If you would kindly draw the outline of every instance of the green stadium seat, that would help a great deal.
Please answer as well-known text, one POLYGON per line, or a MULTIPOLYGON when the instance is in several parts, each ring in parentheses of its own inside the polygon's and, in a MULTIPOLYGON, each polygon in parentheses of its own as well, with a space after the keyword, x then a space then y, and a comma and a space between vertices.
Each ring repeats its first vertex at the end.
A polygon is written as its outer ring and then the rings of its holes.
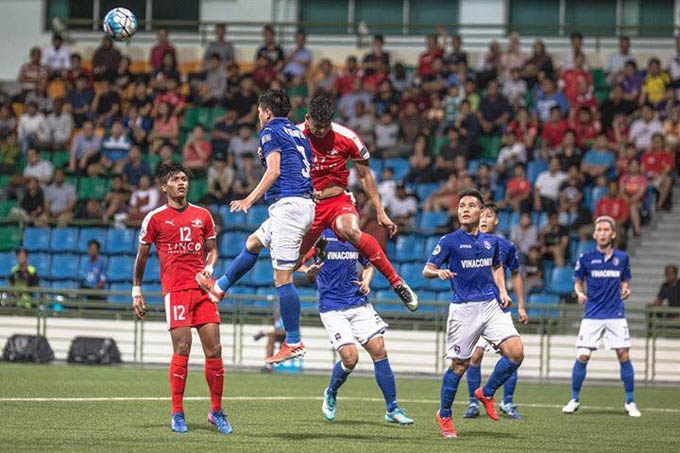
POLYGON ((194 127, 198 122, 198 108, 188 108, 190 109, 185 109, 184 114, 182 129, 190 129, 194 127))
POLYGON ((190 182, 190 187, 188 199, 191 202, 197 202, 203 198, 208 194, 208 185, 206 179, 195 179, 190 182))
POLYGON ((52 162, 56 168, 63 168, 67 166, 70 160, 70 153, 67 151, 57 151, 52 154, 51 158, 52 162))
POLYGON ((5 201, 0 201, 0 217, 7 217, 12 209, 17 206, 17 201, 15 200, 3 200, 5 201))
POLYGON ((0 227, 0 251, 9 251, 18 248, 21 244, 22 238, 23 236, 21 228, 14 227, 8 226, 10 227, 0 227))
POLYGON ((78 198, 82 200, 88 199, 103 200, 103 199, 108 191, 110 183, 108 179, 93 177, 87 177, 83 178, 80 178, 78 185, 78 198))
POLYGON ((0 175, 0 189, 3 189, 9 186, 9 183, 11 179, 11 175, 0 175))
POLYGON ((145 154, 143 157, 144 162, 146 162, 152 170, 154 173, 156 168, 161 159, 159 155, 157 154, 145 154))
POLYGON ((497 160, 502 144, 501 141, 502 139, 500 135, 494 135, 490 136, 482 136, 480 139, 482 150, 482 158, 497 160))
POLYGON ((609 85, 606 79, 606 75, 603 69, 590 69, 590 73, 593 79, 593 85, 595 90, 602 89, 608 89, 609 85))

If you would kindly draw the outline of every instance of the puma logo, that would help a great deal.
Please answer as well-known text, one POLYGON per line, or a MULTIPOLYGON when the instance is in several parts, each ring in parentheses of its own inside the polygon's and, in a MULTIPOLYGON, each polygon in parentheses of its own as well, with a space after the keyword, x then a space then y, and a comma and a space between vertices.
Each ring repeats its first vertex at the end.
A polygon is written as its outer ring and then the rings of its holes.
POLYGON ((185 377, 186 376, 178 374, 174 373, 173 372, 173 377, 177 377, 183 379, 184 381, 185 377))

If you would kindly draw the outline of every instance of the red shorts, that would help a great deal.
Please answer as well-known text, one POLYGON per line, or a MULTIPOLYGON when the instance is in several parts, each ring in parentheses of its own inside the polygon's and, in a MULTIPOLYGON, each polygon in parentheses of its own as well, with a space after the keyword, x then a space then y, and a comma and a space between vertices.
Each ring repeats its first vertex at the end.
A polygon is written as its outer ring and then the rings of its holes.
POLYGON ((220 317, 217 305, 213 303, 205 292, 200 289, 188 289, 164 294, 164 303, 168 330, 180 327, 198 327, 205 324, 212 323, 220 323, 220 317))
POLYGON ((331 228, 337 236, 335 229, 335 221, 340 215, 347 214, 353 214, 359 216, 355 206, 354 196, 349 192, 345 192, 337 196, 321 200, 316 204, 315 217, 313 225, 310 231, 317 237, 326 229, 331 228))

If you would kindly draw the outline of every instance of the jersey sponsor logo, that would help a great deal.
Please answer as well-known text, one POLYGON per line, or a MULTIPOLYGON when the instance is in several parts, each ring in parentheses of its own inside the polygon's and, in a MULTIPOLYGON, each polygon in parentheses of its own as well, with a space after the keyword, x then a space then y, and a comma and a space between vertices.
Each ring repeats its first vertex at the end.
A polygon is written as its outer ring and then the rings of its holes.
POLYGON ((329 156, 334 156, 338 154, 338 152, 335 148, 331 149, 328 153, 329 156))
POLYGON ((359 256, 359 253, 355 251, 344 251, 342 252, 332 251, 327 253, 327 260, 358 260, 359 256))
POLYGON ((591 264, 601 264, 602 262, 602 260, 598 259, 594 259, 596 260, 591 260, 591 264))
POLYGON ((192 220, 191 225, 195 228, 201 228, 203 227, 203 223, 200 219, 196 218, 197 219, 192 220))
POLYGON ((293 137, 301 139, 306 139, 306 138, 303 132, 298 129, 292 129, 284 126, 283 130, 284 132, 293 137))
POLYGON ((174 243, 168 243, 166 248, 165 253, 173 255, 200 254, 202 249, 202 244, 197 242, 176 242, 174 243))
POLYGON ((462 249, 472 249, 472 245, 468 244, 460 244, 459 248, 462 249))
POLYGON ((591 277, 598 278, 620 278, 621 274, 621 270, 592 270, 590 274, 591 274, 591 277))
POLYGON ((492 265, 492 258, 481 258, 479 259, 461 260, 461 264, 462 268, 466 269, 471 268, 477 268, 488 267, 492 265))
POLYGON ((336 341, 339 341, 341 339, 342 335, 339 333, 335 333, 334 337, 336 341))
POLYGON ((485 240, 484 242, 483 240, 483 246, 488 250, 492 249, 491 248, 491 246, 490 242, 485 240))
POLYGON ((438 243, 433 250, 432 255, 438 255, 441 251, 441 247, 438 243))
POLYGON ((261 137, 261 143, 264 144, 272 140, 271 134, 266 134, 261 137))

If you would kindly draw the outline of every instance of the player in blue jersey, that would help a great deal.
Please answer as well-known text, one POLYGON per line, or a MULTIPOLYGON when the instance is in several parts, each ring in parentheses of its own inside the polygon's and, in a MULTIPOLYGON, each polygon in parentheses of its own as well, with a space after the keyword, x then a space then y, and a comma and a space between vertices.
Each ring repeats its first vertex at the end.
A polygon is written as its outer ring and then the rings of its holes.
POLYGON ((314 221, 315 208, 312 199, 312 185, 310 177, 311 147, 307 138, 287 117, 290 111, 290 100, 285 92, 278 90, 268 90, 261 95, 258 102, 258 116, 262 128, 259 135, 260 147, 260 158, 266 170, 260 182, 245 199, 232 201, 230 205, 230 212, 247 212, 263 195, 269 206, 269 218, 247 240, 244 248, 228 268, 224 276, 217 280, 203 274, 196 274, 197 282, 210 296, 214 302, 219 302, 224 296, 225 292, 254 266, 262 249, 269 248, 274 272, 274 283, 279 299, 281 315, 286 333, 286 338, 277 354, 266 359, 267 363, 277 363, 306 354, 299 328, 300 301, 292 279, 296 265, 302 240, 314 221))
MULTIPOLYGON (((500 255, 503 268, 510 271, 514 291, 517 297, 518 313, 518 320, 525 325, 528 321, 528 316, 525 309, 524 292, 524 282, 519 270, 518 252, 514 244, 503 237, 499 237, 500 255)), ((481 363, 485 353, 491 346, 484 338, 480 338, 471 358, 470 363, 466 373, 470 402, 467 410, 463 416, 465 418, 473 418, 479 416, 479 403, 474 393, 481 383, 481 363)), ((518 412, 513 400, 517 379, 517 371, 510 376, 504 385, 503 401, 500 406, 500 410, 511 418, 517 420, 524 419, 518 412)), ((499 210, 495 204, 487 204, 482 212, 480 223, 480 231, 489 234, 493 234, 499 222, 498 214, 499 210)))
POLYGON ((577 357, 572 370, 572 393, 570 401, 561 410, 566 414, 572 414, 577 411, 580 405, 580 391, 586 375, 586 368, 593 350, 598 349, 600 340, 604 339, 605 348, 615 350, 620 364, 620 375, 624 385, 625 395, 624 409, 632 417, 640 417, 641 414, 634 400, 634 372, 629 355, 631 344, 623 301, 630 296, 630 285, 631 273, 629 259, 626 253, 615 248, 616 228, 615 219, 604 216, 596 219, 593 237, 596 242, 596 249, 584 253, 579 257, 574 270, 575 290, 580 304, 585 304, 585 315, 581 324, 576 344, 577 350, 577 357))
POLYGON ((523 344, 509 316, 502 309, 508 308, 512 302, 507 292, 498 237, 480 232, 479 226, 483 205, 482 193, 474 189, 466 189, 461 192, 458 207, 458 219, 462 228, 442 237, 434 250, 423 270, 423 276, 429 279, 437 278, 451 282, 452 295, 447 324, 446 357, 452 361, 443 378, 440 399, 440 407, 436 414, 441 434, 446 438, 456 438, 457 433, 452 421, 452 406, 459 383, 469 364, 473 351, 481 336, 489 342, 503 355, 483 388, 476 389, 475 396, 484 405, 487 415, 493 420, 498 420, 493 397, 497 389, 517 370, 524 358, 523 344))
MULTIPOLYGON (((358 351, 354 341, 359 342, 369 354, 373 361, 375 378, 384 396, 387 410, 385 416, 385 422, 407 425, 414 423, 397 404, 395 379, 389 361, 384 343, 383 334, 388 326, 374 309, 368 300, 370 286, 375 270, 368 260, 360 254, 352 244, 338 239, 330 228, 321 233, 327 243, 325 247, 325 261, 307 266, 302 266, 299 270, 315 277, 319 293, 319 306, 320 316, 329 336, 330 342, 340 356, 340 360, 334 366, 329 385, 324 392, 323 413, 330 422, 336 418, 336 400, 338 391, 358 362, 358 351), (359 262, 363 267, 360 280, 357 276, 357 266, 359 262)), ((313 251, 304 257, 311 259, 313 251)))

